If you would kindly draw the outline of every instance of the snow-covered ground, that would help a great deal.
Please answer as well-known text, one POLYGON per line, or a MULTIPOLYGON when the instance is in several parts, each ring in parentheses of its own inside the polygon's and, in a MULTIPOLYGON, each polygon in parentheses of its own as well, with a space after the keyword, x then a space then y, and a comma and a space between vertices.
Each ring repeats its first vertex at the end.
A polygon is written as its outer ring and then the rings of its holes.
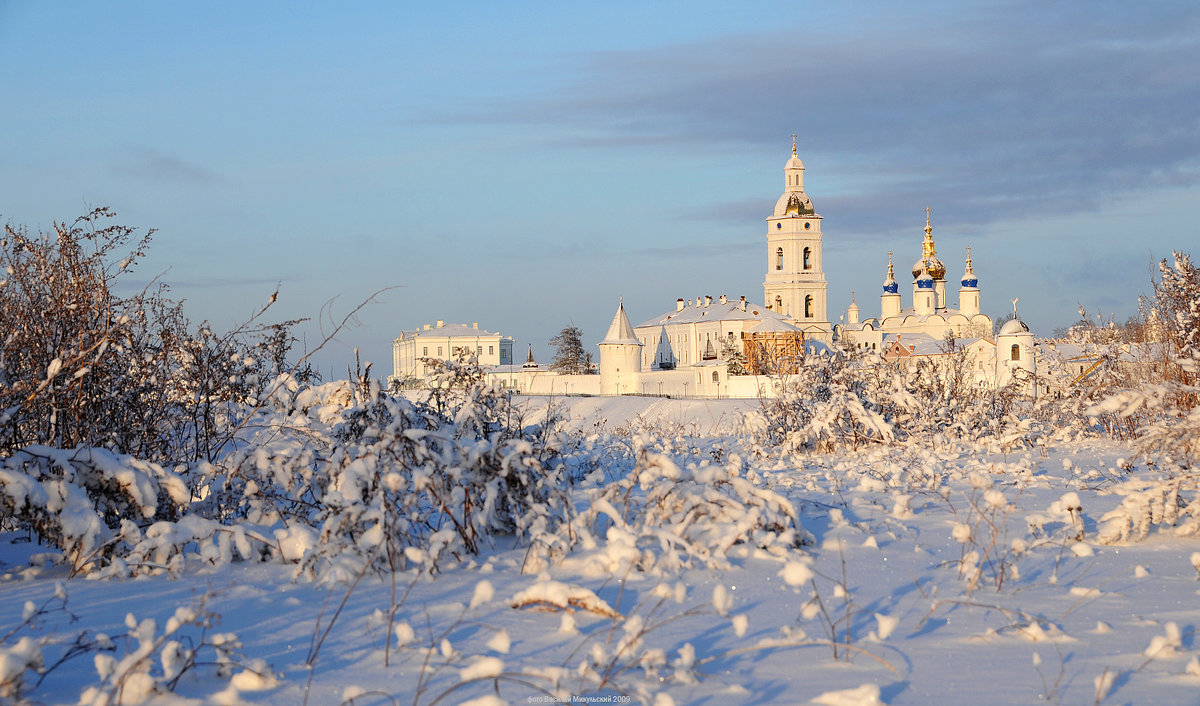
MULTIPOLYGON (((594 447, 597 469, 571 491, 581 517, 604 501, 621 520, 597 511, 588 535, 563 553, 541 560, 529 547, 502 539, 430 576, 410 570, 382 577, 369 573, 353 584, 295 580, 291 564, 237 562, 210 568, 191 561, 180 578, 70 579, 64 566, 38 567, 39 547, 10 534, 0 539, 0 678, 13 673, 40 639, 43 668, 68 655, 40 681, 32 669, 25 677, 27 699, 48 704, 103 699, 96 687, 144 657, 159 684, 176 668, 171 645, 209 645, 166 695, 130 677, 125 686, 126 700, 267 704, 602 703, 1013 704, 1017 703, 1194 704, 1200 702, 1200 585, 1197 580, 1200 541, 1154 528, 1144 540, 1101 544, 1102 516, 1122 505, 1121 483, 1156 471, 1124 462, 1131 452, 1115 442, 1094 439, 982 445, 943 438, 789 459, 738 441, 739 419, 757 401, 559 398, 583 444, 620 446, 609 457, 594 447), (769 525, 788 513, 794 508, 796 533, 723 544, 753 512, 769 525), (668 510, 675 497, 653 496, 662 481, 689 484, 704 501, 668 510), (618 504, 637 494, 655 502, 618 504), (659 529, 692 544, 674 544, 659 529), (207 661, 230 659, 223 671, 207 661)), ((525 400, 532 417, 543 399, 525 400)))

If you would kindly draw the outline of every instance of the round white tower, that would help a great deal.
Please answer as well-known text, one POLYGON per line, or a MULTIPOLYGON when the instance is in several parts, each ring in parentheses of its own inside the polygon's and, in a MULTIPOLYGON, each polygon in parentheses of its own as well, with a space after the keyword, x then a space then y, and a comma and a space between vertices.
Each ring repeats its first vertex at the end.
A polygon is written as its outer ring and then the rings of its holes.
POLYGON ((633 392, 642 369, 642 343, 638 340, 626 314, 621 302, 605 338, 599 343, 600 359, 601 395, 617 395, 633 392))
POLYGON ((1014 318, 1006 322, 1001 328, 996 338, 996 384, 998 388, 1014 383, 1022 393, 1036 396, 1035 376, 1036 368, 1034 338, 1029 328, 1017 315, 1017 299, 1013 299, 1014 318))

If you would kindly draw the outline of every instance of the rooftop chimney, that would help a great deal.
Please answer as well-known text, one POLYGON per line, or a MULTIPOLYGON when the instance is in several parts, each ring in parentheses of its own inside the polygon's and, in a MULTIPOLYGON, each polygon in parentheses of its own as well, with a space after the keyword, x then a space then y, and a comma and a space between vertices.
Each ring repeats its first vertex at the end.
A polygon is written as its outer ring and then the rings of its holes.
POLYGON ((429 324, 424 324, 423 327, 424 330, 429 330, 431 329, 431 325, 429 324))
POLYGON ((676 303, 677 311, 683 310, 686 301, 682 298, 678 298, 676 303))
POLYGON ((473 322, 472 324, 472 328, 476 330, 478 329, 478 322, 473 322))
POLYGON ((720 304, 724 305, 727 304, 727 296, 724 294, 722 294, 719 299, 720 304))
POLYGON ((707 295, 704 298, 704 306, 707 307, 711 305, 712 301, 712 297, 707 295))
POLYGON ((740 307, 742 311, 746 311, 747 305, 746 297, 743 294, 740 298, 740 307))
POLYGON ((444 325, 444 320, 437 320, 436 325, 437 328, 442 328, 444 325))

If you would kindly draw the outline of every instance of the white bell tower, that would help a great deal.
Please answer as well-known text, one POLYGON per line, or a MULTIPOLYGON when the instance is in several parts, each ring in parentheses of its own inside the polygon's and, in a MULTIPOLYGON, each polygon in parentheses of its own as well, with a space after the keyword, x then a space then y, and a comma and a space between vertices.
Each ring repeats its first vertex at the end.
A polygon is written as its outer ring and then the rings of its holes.
POLYGON ((804 166, 797 154, 796 143, 793 135, 792 155, 785 165, 785 190, 767 221, 767 270, 764 286, 765 306, 788 317, 805 332, 806 338, 830 342, 832 329, 827 314, 827 285, 822 266, 822 249, 821 216, 815 214, 812 204, 804 189, 804 166))

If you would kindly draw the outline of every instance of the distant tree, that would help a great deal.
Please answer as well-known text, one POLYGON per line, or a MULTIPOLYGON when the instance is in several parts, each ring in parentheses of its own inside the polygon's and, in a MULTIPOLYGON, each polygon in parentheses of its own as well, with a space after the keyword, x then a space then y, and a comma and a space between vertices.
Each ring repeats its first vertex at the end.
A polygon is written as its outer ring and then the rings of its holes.
POLYGON ((592 367, 592 356, 583 346, 581 329, 575 326, 567 326, 562 329, 558 335, 550 339, 550 344, 555 350, 554 356, 549 369, 565 374, 573 375, 588 374, 592 367))
POLYGON ((1053 338, 1078 343, 1084 343, 1100 345, 1109 345, 1125 343, 1142 342, 1146 340, 1147 331, 1145 315, 1153 315, 1153 310, 1146 307, 1153 307, 1153 300, 1143 299, 1142 306, 1145 311, 1142 315, 1133 315, 1123 323, 1118 323, 1112 315, 1106 319, 1098 313, 1093 319, 1081 304, 1079 308, 1080 319, 1067 326, 1056 328, 1052 333, 1053 338))
POLYGON ((730 338, 724 338, 721 356, 726 362, 727 370, 728 375, 748 375, 747 360, 740 341, 730 338))
POLYGON ((1014 312, 1008 312, 1004 314, 994 318, 994 325, 997 331, 1005 323, 1017 317, 1014 312))

